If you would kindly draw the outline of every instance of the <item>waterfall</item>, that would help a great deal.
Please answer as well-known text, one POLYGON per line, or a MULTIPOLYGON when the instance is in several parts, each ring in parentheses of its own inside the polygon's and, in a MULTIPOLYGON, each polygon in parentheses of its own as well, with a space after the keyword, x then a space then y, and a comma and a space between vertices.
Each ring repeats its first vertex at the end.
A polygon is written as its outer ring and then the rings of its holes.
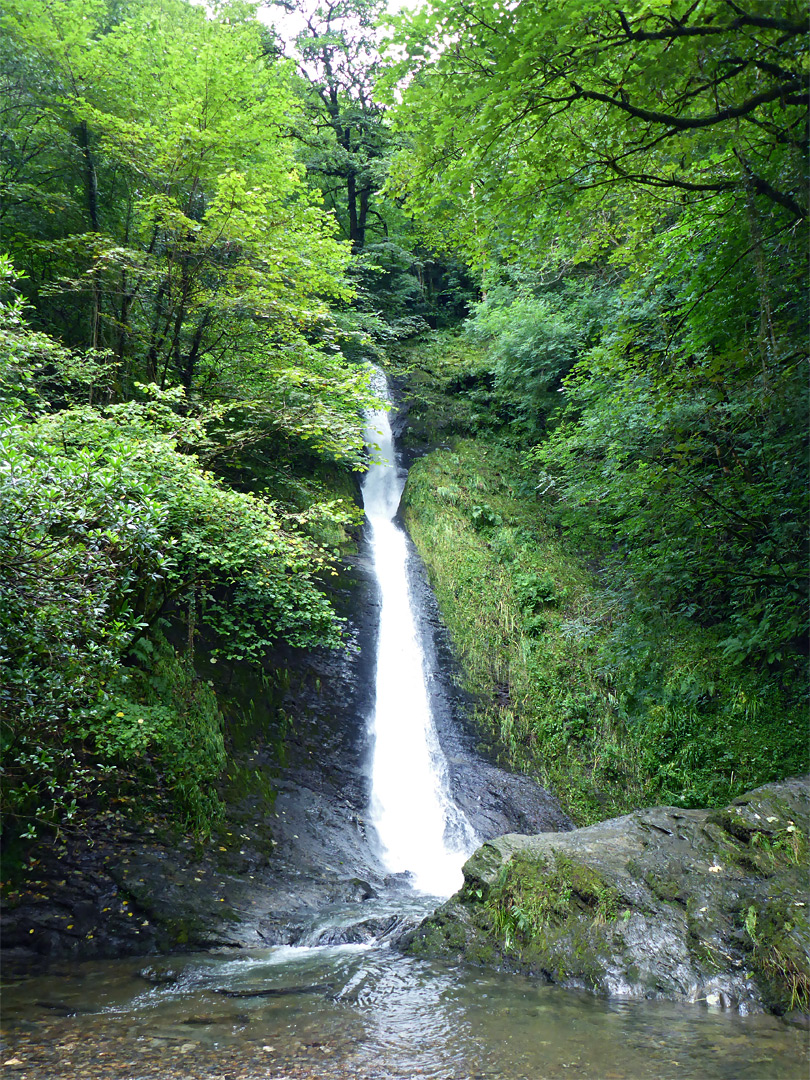
MULTIPOLYGON (((408 547, 405 534, 394 522, 404 484, 398 473, 387 409, 369 416, 365 436, 373 458, 362 487, 375 571, 382 594, 378 643, 375 706, 371 724, 373 747, 371 774, 371 819, 376 831, 384 864, 392 872, 410 871, 417 891, 445 897, 459 888, 463 880, 461 866, 476 845, 475 831, 450 796, 446 763, 433 722, 425 665, 407 578, 408 547)), ((384 376, 378 372, 376 388, 381 397, 388 397, 384 376)))

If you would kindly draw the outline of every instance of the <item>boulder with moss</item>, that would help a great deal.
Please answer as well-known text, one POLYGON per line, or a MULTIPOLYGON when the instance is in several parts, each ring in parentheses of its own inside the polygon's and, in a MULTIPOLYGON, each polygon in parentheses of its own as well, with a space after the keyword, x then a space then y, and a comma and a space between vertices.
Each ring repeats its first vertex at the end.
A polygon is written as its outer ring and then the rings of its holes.
POLYGON ((564 986, 583 988, 613 996, 702 1001, 747 1012, 764 1010, 780 1014, 806 1014, 810 989, 810 919, 808 915, 808 814, 810 810, 810 777, 762 786, 720 810, 692 810, 666 806, 640 811, 571 832, 503 836, 485 843, 466 863, 464 888, 406 939, 404 946, 412 955, 441 955, 534 975, 564 986))

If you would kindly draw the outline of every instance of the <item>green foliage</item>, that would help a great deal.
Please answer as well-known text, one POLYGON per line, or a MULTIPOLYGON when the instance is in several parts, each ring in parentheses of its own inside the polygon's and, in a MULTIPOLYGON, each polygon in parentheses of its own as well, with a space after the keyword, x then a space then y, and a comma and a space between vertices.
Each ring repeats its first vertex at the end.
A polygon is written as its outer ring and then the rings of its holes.
POLYGON ((341 628, 320 584, 357 519, 346 471, 363 465, 362 410, 372 403, 366 369, 347 360, 340 348, 350 338, 331 317, 330 305, 350 302, 349 247, 337 239, 334 219, 306 182, 286 132, 295 97, 289 65, 268 56, 266 33, 250 6, 232 2, 209 11, 184 1, 115 3, 68 0, 48 6, 16 0, 3 8, 2 111, 4 156, 0 177, 4 237, 22 278, 3 259, 0 331, 0 402, 3 408, 0 529, 0 720, 5 761, 4 808, 12 831, 75 822, 84 801, 129 778, 170 799, 183 823, 204 834, 219 811, 214 784, 223 761, 221 721, 212 690, 193 675, 196 648, 239 662, 257 662, 277 642, 303 647, 338 644, 341 628), (185 625, 183 660, 159 647, 159 627, 185 625))
POLYGON ((492 528, 502 524, 502 520, 499 514, 492 509, 489 505, 476 505, 474 504, 471 509, 471 520, 474 526, 478 530, 492 528))
POLYGON ((358 252, 364 249, 367 231, 381 218, 377 195, 383 170, 382 162, 391 140, 391 131, 383 121, 383 107, 373 99, 373 85, 381 65, 373 30, 382 8, 382 0, 340 0, 326 5, 300 5, 298 13, 306 27, 296 35, 294 51, 300 77, 295 131, 310 178, 317 181, 339 222, 344 235, 358 252))
POLYGON ((568 410, 561 424, 529 457, 549 477, 559 520, 575 542, 594 546, 618 580, 633 581, 635 590, 644 589, 650 603, 705 624, 725 624, 724 654, 732 663, 753 659, 796 669, 796 648, 806 631, 806 593, 803 521, 806 517, 806 435, 807 392, 793 353, 772 354, 766 368, 756 356, 716 353, 704 364, 656 346, 641 325, 630 326, 618 324, 613 341, 582 360, 566 383, 568 410), (644 353, 636 353, 638 337, 644 353))
POLYGON ((458 330, 445 330, 424 333, 414 339, 388 344, 387 368, 403 383, 403 405, 407 408, 408 424, 403 434, 405 447, 433 447, 444 442, 453 435, 464 435, 501 426, 503 422, 493 396, 492 379, 485 349, 458 330))
POLYGON ((0 447, 0 655, 3 664, 2 735, 7 774, 4 795, 13 803, 27 804, 33 796, 62 809, 72 808, 76 793, 91 775, 86 768, 69 769, 75 760, 65 723, 68 714, 91 699, 117 668, 121 655, 143 624, 131 596, 142 574, 146 582, 164 573, 167 553, 162 541, 167 522, 165 513, 121 452, 107 456, 86 448, 68 457, 59 448, 39 446, 21 417, 6 413, 0 447))
POLYGON ((394 131, 375 87, 383 66, 379 50, 378 23, 386 5, 380 0, 343 0, 318 5, 298 1, 284 4, 285 14, 295 10, 300 30, 293 41, 278 44, 296 65, 298 78, 291 80, 294 96, 292 132, 310 184, 323 195, 324 204, 332 211, 342 236, 350 242, 355 255, 349 275, 357 290, 355 304, 366 317, 371 314, 397 326, 397 336, 403 336, 403 326, 421 315, 434 327, 462 318, 475 290, 464 265, 452 257, 441 258, 422 244, 419 226, 396 202, 382 195, 392 153, 402 146, 402 138, 394 131))
POLYGON ((765 854, 772 867, 777 865, 781 861, 786 861, 790 864, 799 865, 807 860, 808 850, 808 840, 804 833, 798 828, 794 822, 789 820, 785 828, 770 836, 763 832, 755 832, 751 835, 750 842, 751 846, 765 854))
POLYGON ((502 869, 496 881, 491 887, 484 903, 492 919, 496 934, 502 939, 506 951, 530 945, 541 936, 547 927, 563 925, 573 916, 587 910, 598 925, 616 919, 621 898, 616 891, 601 880, 598 875, 583 865, 573 863, 562 854, 555 854, 551 864, 519 857, 511 859, 502 869))
POLYGON ((119 671, 114 681, 108 685, 103 699, 81 711, 77 735, 101 761, 126 768, 137 775, 143 796, 144 784, 151 785, 160 796, 169 797, 183 826, 205 836, 223 812, 216 785, 226 762, 223 734, 223 719, 212 687, 196 678, 188 663, 180 660, 158 637, 155 644, 142 641, 139 653, 147 652, 148 667, 143 670, 133 666, 119 671))
POLYGON ((767 905, 759 912, 754 904, 746 909, 742 922, 743 928, 751 946, 750 961, 763 982, 777 1012, 806 1011, 810 1003, 810 974, 805 950, 801 944, 807 921, 801 911, 794 907, 792 911, 775 902, 767 905))
POLYGON ((280 638, 296 646, 336 642, 337 623, 328 602, 314 584, 313 575, 327 566, 329 556, 300 531, 305 515, 287 516, 264 498, 227 489, 191 456, 177 452, 175 431, 156 432, 152 409, 131 404, 102 411, 75 409, 27 423, 10 421, 3 434, 3 588, 7 686, 14 688, 8 716, 16 735, 54 721, 54 716, 82 701, 95 685, 106 683, 126 649, 178 601, 198 606, 197 622, 219 635, 224 656, 255 659, 280 638))
POLYGON ((531 292, 506 286, 496 287, 487 291, 486 299, 475 305, 466 326, 470 339, 486 346, 494 378, 494 389, 504 409, 513 413, 512 428, 522 434, 535 437, 543 431, 547 417, 554 412, 560 403, 559 393, 563 378, 573 367, 587 341, 589 325, 587 306, 588 292, 578 297, 566 290, 562 294, 538 296, 531 292))
POLYGON ((226 5, 213 14, 184 1, 106 5, 72 0, 45 8, 26 0, 5 7, 2 26, 10 48, 3 111, 8 158, 5 233, 13 260, 26 273, 39 324, 69 344, 107 351, 108 375, 91 400, 126 400, 139 380, 166 388, 179 384, 197 397, 230 404, 229 436, 258 441, 272 434, 358 465, 362 455, 359 413, 368 402, 366 373, 344 363, 326 301, 347 302, 353 293, 346 277, 350 248, 336 239, 334 221, 302 178, 290 141, 280 136, 293 102, 285 66, 266 63, 262 28, 246 5, 226 5))
POLYGON ((393 187, 449 247, 462 246, 483 264, 496 245, 508 257, 545 261, 549 252, 573 248, 589 259, 665 216, 671 206, 691 202, 713 217, 713 203, 730 196, 739 210, 751 198, 788 223, 806 217, 807 195, 804 76, 807 48, 805 13, 796 0, 757 0, 741 13, 721 0, 646 3, 639 0, 620 6, 589 0, 559 4, 504 5, 495 0, 436 0, 392 19, 398 54, 387 80, 404 98, 397 117, 413 140, 394 169, 393 187))
POLYGON ((352 279, 357 285, 356 305, 363 312, 375 312, 397 340, 424 333, 429 327, 452 327, 467 314, 478 294, 477 280, 462 261, 446 254, 440 256, 422 243, 410 219, 392 209, 392 203, 387 203, 385 238, 367 242, 362 255, 353 263, 352 279))
MULTIPOLYGON (((559 284, 542 286, 537 275, 523 270, 519 287, 496 284, 468 324, 468 332, 478 337, 488 326, 505 327, 506 345, 522 327, 527 295, 561 310, 581 328, 579 356, 555 396, 556 412, 534 400, 521 357, 509 356, 516 383, 508 389, 495 371, 500 412, 528 418, 510 426, 519 443, 547 435, 527 456, 538 477, 537 490, 555 501, 555 517, 573 543, 594 553, 614 579, 646 597, 641 602, 710 625, 725 625, 724 652, 729 661, 778 664, 786 671, 801 672, 806 623, 806 535, 802 524, 807 515, 807 385, 801 371, 806 350, 796 280, 784 268, 799 266, 803 255, 792 243, 771 239, 755 261, 762 276, 752 275, 745 242, 714 222, 710 239, 723 243, 724 290, 706 294, 707 237, 697 231, 698 213, 690 210, 646 243, 643 267, 637 247, 621 287, 593 272, 587 288, 559 284), (767 341, 751 339, 767 315, 767 341)), ((500 357, 504 342, 497 334, 485 338, 490 357, 500 357)))
POLYGON ((236 660, 257 660, 278 640, 298 646, 338 643, 339 623, 315 578, 330 569, 332 554, 306 534, 311 523, 352 521, 334 500, 290 512, 263 496, 233 490, 204 468, 192 449, 208 450, 219 417, 184 409, 183 391, 141 387, 142 399, 98 408, 83 404, 52 413, 37 392, 40 371, 50 380, 76 377, 75 356, 25 325, 17 304, 3 312, 3 428, 0 437, 0 660, 3 666, 0 717, 5 764, 4 806, 11 819, 66 820, 113 767, 148 755, 188 824, 202 830, 217 806, 210 787, 222 761, 222 740, 214 696, 184 667, 160 654, 148 658, 161 619, 182 614, 189 630, 186 664, 192 665, 195 635, 202 629, 215 638, 217 653, 236 660), (151 683, 124 685, 133 647, 139 649, 151 683), (25 381, 26 360, 36 358, 25 381))
POLYGON ((520 496, 521 474, 516 453, 500 443, 456 442, 452 451, 435 452, 412 467, 404 497, 406 521, 423 558, 464 669, 466 685, 480 702, 476 713, 482 733, 511 766, 541 772, 548 781, 561 780, 555 787, 571 813, 584 822, 604 817, 606 809, 620 812, 649 793, 649 779, 641 774, 597 672, 594 649, 610 616, 606 605, 593 586, 591 575, 570 556, 538 515, 535 497, 520 496), (504 522, 495 530, 476 530, 470 513, 483 497, 504 522), (450 488, 455 494, 451 503, 439 494, 450 488), (610 768, 601 763, 612 752, 610 768), (489 584, 482 593, 481 580, 489 584))
POLYGON ((808 764, 801 681, 788 679, 788 673, 730 666, 725 656, 725 627, 701 628, 695 620, 634 599, 631 591, 604 586, 554 530, 557 507, 549 493, 540 497, 525 479, 518 454, 501 443, 457 441, 451 451, 435 452, 412 467, 405 493, 405 518, 426 565, 465 672, 466 686, 480 701, 476 713, 481 731, 508 763, 540 775, 553 788, 576 820, 586 823, 655 802, 696 806, 721 803, 766 781, 803 772, 808 764), (483 500, 503 521, 497 528, 475 529, 471 513, 483 500))
MULTIPOLYGON (((391 155, 402 143, 390 124, 374 87, 381 70, 377 24, 385 5, 379 0, 341 0, 327 4, 284 3, 285 12, 296 11, 301 29, 292 41, 278 44, 297 67, 297 78, 290 80, 295 102, 290 110, 292 133, 309 182, 332 212, 342 237, 350 242, 355 258, 348 273, 356 290, 355 304, 367 329, 369 316, 381 320, 383 337, 386 324, 391 324, 398 337, 406 336, 404 328, 427 318, 434 327, 464 316, 474 291, 463 264, 451 257, 440 259, 420 244, 418 230, 396 202, 381 195, 391 155)), ((340 313, 342 321, 351 320, 354 312, 349 308, 340 313)))
POLYGON ((515 574, 514 579, 515 592, 521 608, 524 612, 534 613, 540 608, 546 605, 556 604, 565 597, 565 590, 560 591, 554 578, 548 573, 539 573, 530 572, 515 574))
POLYGON ((659 612, 718 630, 723 658, 731 665, 767 667, 792 695, 805 673, 807 630, 807 243, 806 98, 798 92, 808 63, 804 15, 792 0, 733 12, 719 0, 699 4, 637 3, 619 9, 590 1, 553 6, 439 0, 396 21, 406 56, 392 77, 403 76, 400 120, 413 142, 400 156, 392 185, 451 248, 464 251, 483 268, 486 293, 468 322, 468 332, 488 350, 498 410, 518 445, 539 442, 526 459, 569 542, 596 558, 623 597, 636 596, 640 613, 659 612))

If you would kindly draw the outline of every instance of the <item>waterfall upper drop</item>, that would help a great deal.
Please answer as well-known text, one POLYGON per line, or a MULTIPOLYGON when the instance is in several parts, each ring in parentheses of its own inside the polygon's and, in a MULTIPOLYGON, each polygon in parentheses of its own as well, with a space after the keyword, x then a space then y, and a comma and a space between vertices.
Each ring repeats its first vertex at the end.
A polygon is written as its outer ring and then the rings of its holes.
MULTIPOLYGON (((379 838, 383 862, 391 872, 411 871, 416 890, 436 896, 448 896, 462 885, 461 867, 476 845, 475 832, 464 814, 451 799, 447 777, 447 765, 438 740, 432 716, 425 669, 407 578, 408 548, 405 533, 393 522, 405 483, 398 474, 387 409, 369 417, 365 437, 374 458, 363 483, 363 502, 369 524, 374 566, 381 592, 381 605, 377 659, 375 708, 371 726, 373 745, 371 788, 371 819, 379 838)), ((388 399, 384 376, 378 372, 377 393, 388 399)))

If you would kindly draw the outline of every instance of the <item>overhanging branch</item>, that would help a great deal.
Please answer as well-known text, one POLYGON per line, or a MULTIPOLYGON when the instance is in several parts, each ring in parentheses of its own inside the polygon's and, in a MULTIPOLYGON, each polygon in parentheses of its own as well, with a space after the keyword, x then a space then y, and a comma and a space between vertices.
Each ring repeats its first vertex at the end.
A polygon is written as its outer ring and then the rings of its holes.
POLYGON ((682 131, 702 129, 733 119, 744 117, 761 106, 787 97, 794 94, 800 95, 805 89, 803 82, 798 80, 777 86, 753 96, 740 105, 727 107, 714 113, 698 117, 684 117, 641 108, 633 105, 627 100, 592 90, 587 90, 577 83, 570 83, 574 92, 574 100, 579 99, 599 101, 646 122, 666 125, 682 131))

